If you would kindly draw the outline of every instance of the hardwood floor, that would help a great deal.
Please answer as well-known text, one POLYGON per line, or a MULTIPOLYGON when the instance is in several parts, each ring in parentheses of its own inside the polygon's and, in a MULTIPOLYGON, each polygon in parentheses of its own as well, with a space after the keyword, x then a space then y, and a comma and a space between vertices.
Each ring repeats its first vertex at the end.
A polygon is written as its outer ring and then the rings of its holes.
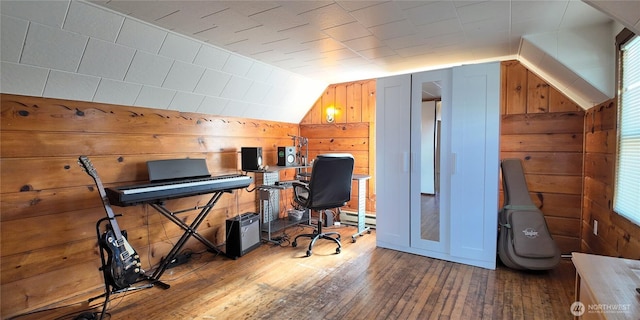
MULTIPOLYGON (((161 278, 172 286, 169 290, 153 288, 114 295, 108 309, 111 319, 571 319, 569 307, 573 301, 575 269, 569 260, 565 260, 554 270, 547 272, 520 272, 500 266, 493 271, 375 247, 375 231, 358 238, 356 243, 351 243, 351 236, 357 230, 353 227, 339 227, 343 241, 343 253, 335 254, 335 244, 328 241, 318 241, 310 258, 305 256, 308 240, 300 240, 297 248, 269 244, 265 244, 241 258, 234 260, 207 253, 194 255, 189 263, 169 270, 161 278)), ((88 307, 84 305, 58 309, 16 318, 21 319, 71 319, 80 309, 88 307)), ((98 306, 102 300, 91 303, 98 306)))
POLYGON ((440 237, 440 206, 439 195, 421 194, 421 238, 426 240, 439 241, 440 237))

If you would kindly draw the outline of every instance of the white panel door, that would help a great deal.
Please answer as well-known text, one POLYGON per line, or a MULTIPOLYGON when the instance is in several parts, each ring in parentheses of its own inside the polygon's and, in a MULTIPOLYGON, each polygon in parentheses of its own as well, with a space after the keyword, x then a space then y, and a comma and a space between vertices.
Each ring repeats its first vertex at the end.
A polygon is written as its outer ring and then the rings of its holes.
POLYGON ((376 234, 377 246, 400 250, 409 246, 409 218, 410 144, 409 140, 410 130, 410 111, 411 75, 402 75, 377 79, 376 92, 376 172, 377 187, 376 234))
POLYGON ((451 242, 450 255, 463 258, 469 263, 495 269, 497 232, 499 149, 500 108, 499 103, 500 81, 500 63, 486 63, 453 68, 453 90, 451 156, 451 191, 450 195, 451 215, 451 242))

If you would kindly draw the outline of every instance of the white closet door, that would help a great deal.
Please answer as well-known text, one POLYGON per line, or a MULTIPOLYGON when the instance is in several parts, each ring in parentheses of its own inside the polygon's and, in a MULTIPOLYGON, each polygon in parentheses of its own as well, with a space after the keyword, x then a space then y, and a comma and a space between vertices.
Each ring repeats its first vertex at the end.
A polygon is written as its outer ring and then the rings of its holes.
POLYGON ((376 234, 377 246, 400 250, 409 246, 409 207, 410 143, 409 139, 410 131, 410 110, 411 76, 408 74, 377 79, 376 94, 376 173, 378 195, 377 199, 376 222, 376 234))
POLYGON ((451 224, 450 255, 464 258, 466 263, 494 269, 496 261, 498 193, 500 107, 499 106, 500 80, 500 63, 487 63, 453 68, 452 142, 451 147, 452 166, 451 171, 451 224))

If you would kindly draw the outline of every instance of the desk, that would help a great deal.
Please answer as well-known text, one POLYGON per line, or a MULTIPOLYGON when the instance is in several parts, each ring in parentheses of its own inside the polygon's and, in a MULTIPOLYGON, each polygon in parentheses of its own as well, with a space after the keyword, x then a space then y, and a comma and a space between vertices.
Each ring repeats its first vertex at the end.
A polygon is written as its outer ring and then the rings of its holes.
POLYGON ((640 294, 635 290, 640 287, 640 261, 612 257, 578 253, 574 252, 571 257, 576 269, 576 301, 581 301, 581 311, 572 305, 573 313, 583 312, 582 316, 575 319, 637 319, 640 315, 640 294))
MULTIPOLYGON (((263 174, 263 182, 259 189, 260 206, 259 211, 262 216, 262 222, 261 231, 267 235, 263 240, 272 242, 271 233, 279 231, 293 225, 303 223, 309 223, 310 219, 310 214, 307 209, 299 221, 294 221, 287 218, 279 218, 279 192, 289 187, 276 185, 279 179, 279 171, 287 169, 308 169, 312 167, 308 165, 302 165, 300 166, 270 166, 268 170, 254 171, 254 172, 263 174)), ((362 236, 364 232, 371 233, 371 228, 365 225, 366 197, 366 180, 370 179, 370 175, 356 174, 352 174, 352 180, 357 181, 357 193, 358 197, 357 212, 357 233, 352 235, 352 242, 356 242, 357 236, 362 236)))
POLYGON ((309 165, 297 165, 295 166, 270 166, 265 170, 249 171, 262 175, 262 183, 257 187, 259 203, 259 212, 261 216, 261 220, 260 227, 262 240, 275 243, 280 243, 276 240, 272 239, 272 234, 280 231, 291 226, 303 223, 309 223, 311 217, 307 209, 300 220, 291 220, 287 217, 279 218, 280 208, 280 191, 291 188, 291 185, 277 185, 280 179, 280 170, 297 169, 296 178, 301 174, 300 170, 312 167, 309 165))

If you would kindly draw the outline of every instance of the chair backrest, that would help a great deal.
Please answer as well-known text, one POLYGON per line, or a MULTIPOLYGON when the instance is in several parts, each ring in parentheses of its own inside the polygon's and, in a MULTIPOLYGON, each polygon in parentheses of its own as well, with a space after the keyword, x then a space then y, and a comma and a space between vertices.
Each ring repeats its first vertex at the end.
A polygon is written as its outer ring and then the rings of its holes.
POLYGON ((350 200, 351 192, 352 177, 354 165, 354 159, 351 154, 341 153, 318 155, 313 164, 311 176, 309 184, 309 197, 308 208, 316 210, 330 209, 340 207, 344 205, 350 200))

